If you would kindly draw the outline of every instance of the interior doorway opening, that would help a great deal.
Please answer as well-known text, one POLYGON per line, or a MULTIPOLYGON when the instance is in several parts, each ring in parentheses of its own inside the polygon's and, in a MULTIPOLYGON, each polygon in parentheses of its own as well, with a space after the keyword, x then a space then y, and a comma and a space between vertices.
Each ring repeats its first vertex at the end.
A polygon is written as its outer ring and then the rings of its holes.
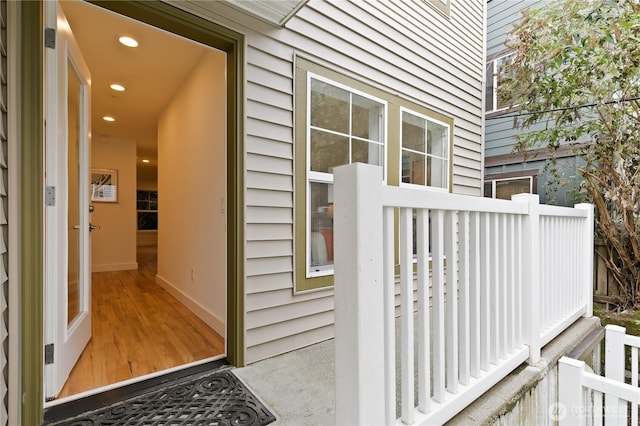
POLYGON ((92 223, 100 227, 92 233, 92 338, 80 358, 58 398, 83 395, 87 392, 186 364, 201 362, 225 355, 228 333, 227 314, 228 214, 227 93, 228 55, 224 52, 181 38, 82 2, 64 0, 61 4, 91 72, 92 115, 91 169, 115 171, 117 178, 117 200, 92 200, 92 223), (119 35, 138 36, 140 45, 135 49, 116 44, 119 35), (140 225, 156 220, 157 229, 139 229, 140 225), (142 205, 141 193, 149 193, 148 205, 142 205), (124 92, 108 87, 114 83, 124 87, 124 92), (145 47, 150 50, 146 58, 138 57, 145 47), (184 343, 184 339, 198 341, 201 345, 184 343), (109 53, 108 42, 117 46, 109 53), (105 122, 106 115, 116 120, 105 122), (147 355, 155 360, 145 361, 147 355))

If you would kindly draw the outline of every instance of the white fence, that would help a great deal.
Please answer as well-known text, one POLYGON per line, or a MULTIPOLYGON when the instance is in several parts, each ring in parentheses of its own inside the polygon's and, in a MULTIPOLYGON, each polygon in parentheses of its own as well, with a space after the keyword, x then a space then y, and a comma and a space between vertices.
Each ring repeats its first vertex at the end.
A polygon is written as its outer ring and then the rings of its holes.
POLYGON ((558 377, 559 388, 558 393, 558 411, 556 415, 561 425, 602 425, 604 420, 604 425, 637 425, 640 400, 640 389, 638 385, 638 350, 640 346, 640 337, 627 335, 625 328, 613 325, 607 325, 605 329, 605 378, 586 371, 584 362, 565 357, 560 359, 558 377), (625 380, 625 366, 629 366, 630 380, 625 380), (625 347, 628 347, 629 359, 627 357, 625 347))
POLYGON ((538 205, 537 196, 519 195, 508 201, 386 186, 382 181, 380 168, 354 163, 334 170, 336 402, 336 423, 341 424, 443 424, 526 360, 536 362, 540 356, 540 348, 582 315, 591 316, 593 241, 593 206, 580 205, 575 209, 538 205), (400 298, 399 379, 396 374, 396 299, 397 263, 399 267, 400 298), (397 379, 400 392, 396 395, 397 379))

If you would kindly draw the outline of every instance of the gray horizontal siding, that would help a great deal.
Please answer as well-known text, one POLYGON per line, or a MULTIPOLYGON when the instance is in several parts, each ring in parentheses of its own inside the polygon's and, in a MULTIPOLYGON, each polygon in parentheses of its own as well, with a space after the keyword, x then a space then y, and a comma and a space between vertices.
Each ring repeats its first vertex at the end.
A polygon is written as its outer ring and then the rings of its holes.
MULTIPOLYGON (((493 0, 488 3, 487 14, 487 59, 491 60, 497 55, 508 52, 504 43, 507 39, 507 34, 522 17, 521 11, 526 8, 539 7, 544 4, 544 0, 493 0)), ((516 141, 514 136, 517 132, 513 117, 505 118, 490 118, 485 121, 485 157, 508 154, 512 152, 513 146, 516 141)), ((487 169, 485 173, 491 173, 487 169)))
POLYGON ((532 7, 538 7, 544 2, 540 0, 493 0, 488 3, 487 10, 487 56, 492 57, 501 52, 505 51, 506 48, 504 44, 507 38, 508 31, 512 29, 514 24, 522 18, 521 10, 532 7))
POLYGON ((364 0, 331 2, 310 1, 282 28, 273 27, 216 1, 171 2, 171 3, 246 35, 245 100, 245 222, 246 361, 251 362, 333 337, 333 293, 332 289, 295 295, 293 289, 293 210, 294 171, 293 156, 294 56, 298 55, 327 66, 348 76, 453 118, 454 122, 454 192, 480 196, 482 139, 483 17, 484 1, 452 1, 450 20, 423 1, 389 0, 385 1, 364 0))

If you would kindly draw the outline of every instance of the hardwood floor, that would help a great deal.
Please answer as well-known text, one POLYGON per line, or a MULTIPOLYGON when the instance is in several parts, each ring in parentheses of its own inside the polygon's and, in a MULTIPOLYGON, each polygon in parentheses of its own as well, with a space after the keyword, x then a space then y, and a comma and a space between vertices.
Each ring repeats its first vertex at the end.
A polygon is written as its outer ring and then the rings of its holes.
POLYGON ((209 327, 155 282, 156 268, 156 247, 138 247, 138 270, 92 273, 92 337, 58 397, 60 398, 135 377, 215 356, 224 353, 224 339, 209 327))

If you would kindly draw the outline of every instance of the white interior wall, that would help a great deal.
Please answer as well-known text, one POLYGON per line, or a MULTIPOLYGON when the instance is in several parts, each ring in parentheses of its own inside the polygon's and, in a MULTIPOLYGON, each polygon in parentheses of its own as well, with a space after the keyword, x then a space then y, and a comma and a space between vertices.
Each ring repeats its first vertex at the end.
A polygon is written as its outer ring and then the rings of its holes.
POLYGON ((158 282, 220 334, 225 336, 226 311, 226 201, 226 112, 225 53, 213 52, 206 53, 163 112, 158 121, 158 190, 159 194, 158 257, 158 282))

